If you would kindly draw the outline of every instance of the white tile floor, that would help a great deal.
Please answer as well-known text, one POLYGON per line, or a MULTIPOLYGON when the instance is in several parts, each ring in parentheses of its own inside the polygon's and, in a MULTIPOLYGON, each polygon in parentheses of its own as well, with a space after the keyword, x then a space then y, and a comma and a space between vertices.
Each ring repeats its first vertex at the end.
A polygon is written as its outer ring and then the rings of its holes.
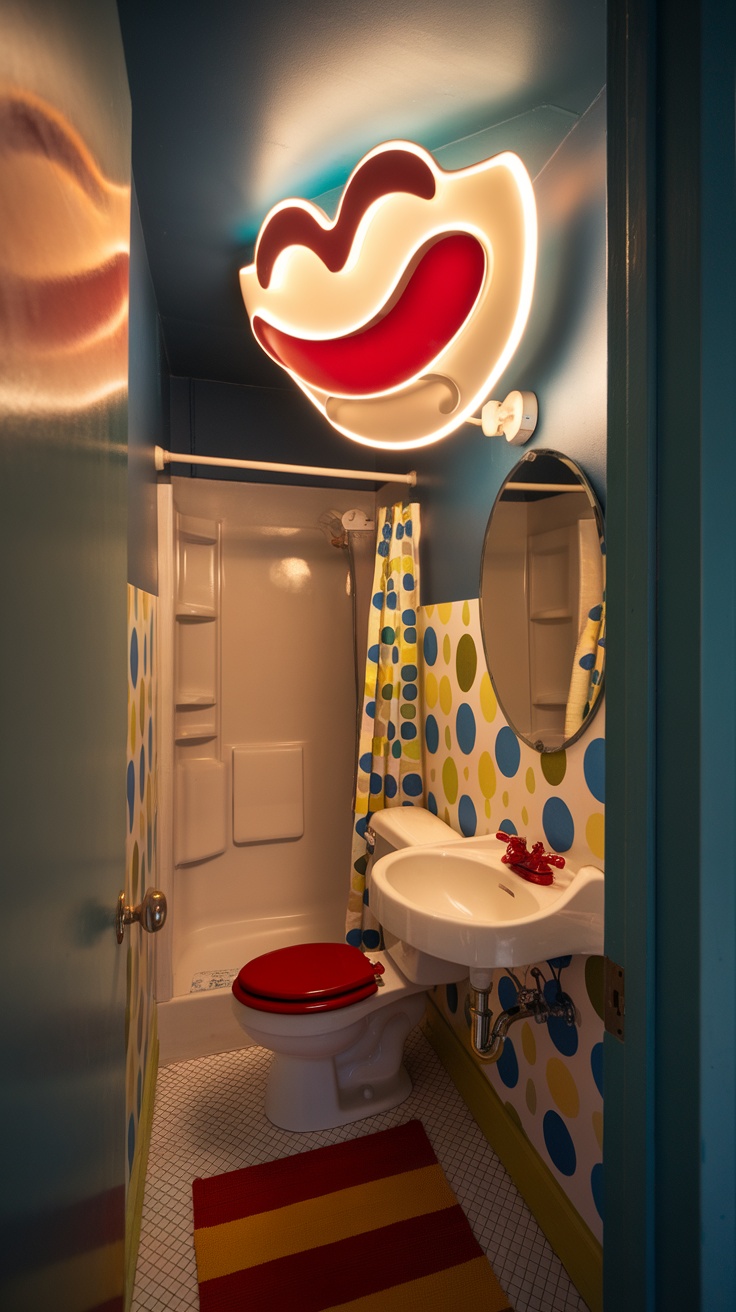
POLYGON ((271 1125, 262 1110, 270 1054, 257 1047, 163 1067, 159 1074, 132 1312, 173 1309, 178 1312, 199 1307, 193 1240, 191 1185, 195 1176, 208 1176, 354 1138, 420 1118, 447 1177, 516 1312, 588 1312, 585 1305, 423 1034, 416 1029, 406 1045, 406 1064, 413 1082, 413 1093, 399 1108, 338 1129, 306 1134, 287 1133, 271 1125))

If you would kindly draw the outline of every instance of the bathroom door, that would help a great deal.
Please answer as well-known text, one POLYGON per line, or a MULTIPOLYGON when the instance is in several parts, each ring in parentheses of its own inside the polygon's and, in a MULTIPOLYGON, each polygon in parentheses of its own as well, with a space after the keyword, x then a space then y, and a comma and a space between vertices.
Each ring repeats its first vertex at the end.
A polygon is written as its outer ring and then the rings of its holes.
POLYGON ((29 7, 0 0, 0 530, 2 569, 0 850, 2 870, 2 1200, 0 1204, 0 1305, 5 1309, 114 1309, 123 1304, 126 949, 116 945, 113 923, 117 892, 123 887, 125 846, 127 305, 129 217, 130 106, 114 0, 39 0, 29 7))

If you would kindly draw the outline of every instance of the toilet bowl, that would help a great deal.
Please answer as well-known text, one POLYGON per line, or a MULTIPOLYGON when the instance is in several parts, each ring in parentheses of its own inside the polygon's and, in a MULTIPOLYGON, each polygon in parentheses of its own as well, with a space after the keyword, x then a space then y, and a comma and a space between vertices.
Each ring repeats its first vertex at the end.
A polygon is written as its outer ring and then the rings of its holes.
MULTIPOLYGON (((300 944, 270 952, 245 964, 232 984, 232 1004, 237 1021, 254 1042, 273 1052, 265 1099, 266 1116, 279 1127, 297 1132, 333 1128, 397 1106, 411 1091, 411 1082, 402 1062, 405 1039, 423 1015, 427 986, 464 979, 468 968, 408 951, 396 940, 381 951, 364 953, 345 944, 300 944)), ((459 836, 433 814, 415 807, 380 811, 370 822, 376 849, 369 863, 368 884, 372 861, 401 848, 456 840, 459 836)))

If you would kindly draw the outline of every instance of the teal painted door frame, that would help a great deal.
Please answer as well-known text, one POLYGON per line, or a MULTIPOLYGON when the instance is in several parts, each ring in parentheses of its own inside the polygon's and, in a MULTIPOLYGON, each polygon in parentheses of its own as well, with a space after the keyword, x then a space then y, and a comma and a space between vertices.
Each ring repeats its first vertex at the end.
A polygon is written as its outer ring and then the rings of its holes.
POLYGON ((613 0, 609 18, 609 442, 607 527, 610 624, 608 662, 606 953, 626 971, 626 1033, 624 1043, 605 1037, 605 1205, 604 1304, 608 1312, 687 1308, 730 1309, 736 1306, 734 1106, 735 986, 736 716, 733 668, 736 586, 734 417, 736 413, 736 171, 734 161, 734 82, 736 23, 733 7, 714 1, 613 0))

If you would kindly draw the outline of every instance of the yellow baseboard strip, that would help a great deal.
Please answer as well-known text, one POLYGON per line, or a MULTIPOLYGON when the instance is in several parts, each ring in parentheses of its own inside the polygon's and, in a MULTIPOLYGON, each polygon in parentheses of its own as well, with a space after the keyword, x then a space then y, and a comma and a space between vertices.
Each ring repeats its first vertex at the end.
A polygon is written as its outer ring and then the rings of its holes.
POLYGON ((125 1236, 125 1291, 124 1306, 125 1312, 130 1312, 132 1301, 140 1237, 146 1175, 152 1126, 159 1058, 159 1049, 156 1018, 156 1009, 154 1004, 152 1015, 149 1055, 145 1074, 135 1152, 126 1201, 125 1236))
POLYGON ((602 1247, 575 1209, 559 1184, 523 1132, 507 1113, 499 1097, 455 1032, 430 997, 422 1026, 423 1030, 485 1136, 508 1172, 574 1284, 592 1312, 602 1312, 602 1247))

